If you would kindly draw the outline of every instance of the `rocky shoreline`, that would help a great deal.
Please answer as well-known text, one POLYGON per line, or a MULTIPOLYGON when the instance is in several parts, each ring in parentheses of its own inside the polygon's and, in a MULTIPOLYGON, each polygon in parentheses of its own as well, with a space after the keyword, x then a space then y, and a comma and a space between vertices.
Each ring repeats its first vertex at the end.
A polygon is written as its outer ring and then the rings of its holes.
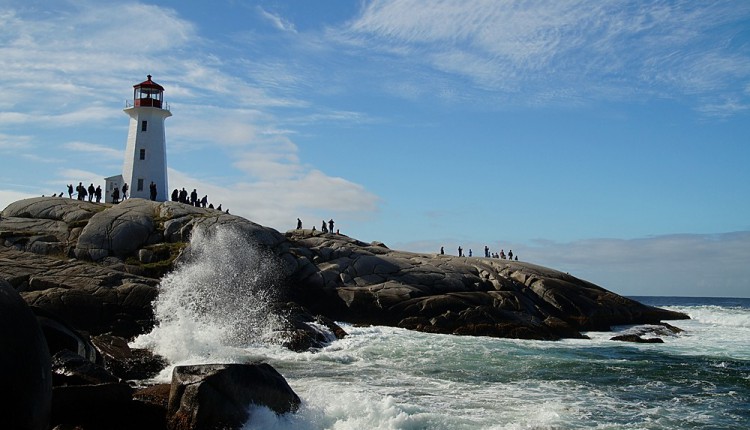
MULTIPOLYGON (((51 395, 43 385, 36 398, 48 413, 43 423, 33 422, 22 428, 158 428, 181 429, 238 427, 246 418, 245 405, 252 403, 263 404, 280 413, 296 410, 299 400, 281 375, 265 363, 225 364, 174 368, 172 385, 144 387, 144 382, 168 364, 149 351, 129 349, 128 341, 151 330, 155 322, 152 304, 159 294, 159 279, 190 255, 190 237, 195 230, 231 229, 258 246, 275 264, 281 280, 274 308, 285 319, 284 345, 298 351, 321 347, 328 341, 316 327, 323 325, 339 338, 347 334, 332 321, 391 326, 436 333, 550 340, 585 337, 581 331, 609 330, 612 325, 659 324, 665 320, 686 319, 686 315, 640 304, 570 275, 530 263, 486 258, 421 254, 392 250, 381 243, 365 243, 346 236, 300 229, 283 234, 240 217, 178 203, 131 199, 114 206, 62 198, 44 197, 20 200, 6 207, 0 218, 0 284, 10 306, 28 306, 40 326, 48 350, 35 352, 49 363, 51 395), (24 300, 10 299, 15 294, 24 300)), ((18 359, 8 349, 2 354, 6 374, 18 359)), ((22 330, 6 330, 10 339, 30 335, 22 330)), ((5 325, 21 324, 5 319, 5 325)), ((13 408, 30 407, 22 402, 13 408)))

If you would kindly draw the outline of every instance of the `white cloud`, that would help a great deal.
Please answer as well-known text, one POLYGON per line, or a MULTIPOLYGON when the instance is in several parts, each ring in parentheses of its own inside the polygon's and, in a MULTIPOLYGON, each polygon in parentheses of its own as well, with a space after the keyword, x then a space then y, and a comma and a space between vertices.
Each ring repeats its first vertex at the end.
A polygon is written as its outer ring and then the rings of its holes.
POLYGON ((262 17, 273 24, 277 29, 287 32, 297 33, 296 29, 294 24, 284 19, 278 15, 272 13, 265 10, 261 7, 257 7, 262 17))
POLYGON ((78 152, 90 153, 106 159, 115 160, 123 160, 123 152, 124 151, 101 145, 85 142, 78 142, 70 142, 65 144, 64 147, 68 150, 78 152))
POLYGON ((445 0, 430 2, 429 6, 417 0, 376 0, 366 4, 360 16, 338 37, 349 40, 352 45, 390 55, 404 67, 425 65, 438 71, 473 80, 477 90, 517 95, 516 101, 554 102, 592 98, 614 99, 640 97, 647 94, 663 97, 718 96, 740 92, 736 82, 744 82, 750 75, 750 58, 745 48, 731 49, 733 34, 725 29, 750 15, 750 3, 729 1, 716 3, 673 2, 625 3, 617 1, 574 1, 544 2, 461 0, 445 0))

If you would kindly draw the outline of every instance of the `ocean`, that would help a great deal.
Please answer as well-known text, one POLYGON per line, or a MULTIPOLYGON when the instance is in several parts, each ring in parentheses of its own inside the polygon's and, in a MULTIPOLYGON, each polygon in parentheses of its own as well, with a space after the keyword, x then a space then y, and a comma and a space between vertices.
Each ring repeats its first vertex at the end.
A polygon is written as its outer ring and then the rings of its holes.
MULTIPOLYGON (((669 322, 685 331, 665 336, 663 344, 635 344, 608 340, 617 333, 589 332, 590 340, 537 341, 429 334, 382 326, 361 327, 341 324, 350 335, 314 352, 294 353, 279 346, 273 335, 274 317, 263 309, 272 279, 261 274, 271 269, 256 268, 238 296, 214 294, 211 279, 227 270, 221 253, 210 252, 202 260, 165 277, 156 310, 159 323, 152 333, 137 338, 132 346, 151 348, 176 364, 266 361, 279 371, 303 401, 299 412, 278 416, 266 408, 249 406, 253 414, 243 429, 409 429, 750 429, 750 299, 675 297, 633 297, 644 303, 687 313, 692 319, 669 322)), ((172 366, 156 379, 169 381, 172 366)), ((615 332, 628 332, 633 327, 615 327, 615 332)), ((236 242, 227 250, 238 250, 236 242)))

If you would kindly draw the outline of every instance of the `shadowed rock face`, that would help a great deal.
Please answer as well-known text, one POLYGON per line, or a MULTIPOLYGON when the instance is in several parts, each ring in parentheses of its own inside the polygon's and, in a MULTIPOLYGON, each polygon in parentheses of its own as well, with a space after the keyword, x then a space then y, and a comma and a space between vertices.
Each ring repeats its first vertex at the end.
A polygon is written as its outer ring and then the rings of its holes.
POLYGON ((172 202, 159 203, 135 198, 116 205, 90 203, 63 198, 32 198, 13 203, 2 212, 0 228, 0 277, 8 280, 28 302, 68 318, 74 326, 96 334, 109 332, 129 337, 147 330, 152 322, 151 303, 156 296, 159 276, 172 268, 173 262, 185 248, 194 228, 233 228, 276 256, 286 281, 287 292, 279 298, 294 301, 316 313, 338 320, 356 323, 390 325, 430 332, 540 339, 581 337, 580 330, 606 330, 612 325, 652 323, 670 319, 684 319, 686 315, 646 306, 559 271, 523 262, 484 258, 421 254, 391 250, 381 243, 367 244, 342 235, 296 230, 284 234, 233 215, 172 202))

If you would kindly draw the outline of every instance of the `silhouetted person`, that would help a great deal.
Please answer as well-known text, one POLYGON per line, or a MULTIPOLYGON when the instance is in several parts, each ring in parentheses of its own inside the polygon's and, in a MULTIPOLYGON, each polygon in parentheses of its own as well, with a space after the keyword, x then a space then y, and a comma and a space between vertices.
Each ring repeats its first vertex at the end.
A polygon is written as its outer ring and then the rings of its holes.
POLYGON ((86 196, 86 190, 84 186, 83 186, 81 182, 78 183, 80 184, 76 187, 77 197, 78 200, 84 200, 84 199, 86 196))
POLYGON ((127 192, 129 188, 126 182, 122 187, 122 200, 128 199, 127 198, 127 192))
POLYGON ((489 248, 490 247, 486 246, 484 248, 485 253, 485 257, 490 257, 490 253, 489 248))
POLYGON ((511 260, 513 259, 513 255, 512 250, 509 250, 508 255, 508 259, 511 260))
POLYGON ((118 187, 115 187, 111 195, 113 204, 118 204, 119 202, 120 196, 120 192, 118 187))
POLYGON ((329 225, 329 230, 332 234, 334 231, 334 220, 332 219, 330 219, 328 223, 329 225))
POLYGON ((209 210, 210 209, 214 209, 214 207, 212 203, 208 205, 209 210))
POLYGON ((175 202, 179 201, 179 193, 178 189, 174 189, 171 195, 171 201, 175 202))
POLYGON ((204 195, 200 202, 202 208, 206 208, 208 202, 207 195, 204 195))
POLYGON ((100 203, 102 196, 102 191, 100 186, 97 186, 95 190, 95 195, 97 204, 98 203, 100 203))
POLYGON ((69 197, 70 198, 72 199, 73 189, 73 188, 72 184, 68 184, 67 188, 69 197))
POLYGON ((302 229, 302 222, 299 217, 298 219, 297 217, 297 227, 295 228, 299 229, 297 230, 302 229))
POLYGON ((441 246, 440 251, 440 255, 444 255, 444 248, 445 247, 441 246))
POLYGON ((462 247, 459 246, 458 249, 458 255, 459 257, 463 256, 463 251, 462 247))
POLYGON ((328 232, 326 224, 326 223, 323 219, 322 224, 322 225, 321 229, 322 233, 326 233, 328 232))
POLYGON ((222 211, 222 206, 220 203, 219 206, 217 208, 218 211, 222 211))
POLYGON ((149 186, 150 194, 150 199, 151 201, 155 201, 157 196, 157 187, 156 185, 152 180, 149 186))
POLYGON ((469 251, 468 256, 471 257, 472 257, 473 253, 472 254, 472 249, 469 249, 469 251))
POLYGON ((196 189, 195 189, 191 192, 190 197, 190 201, 191 205, 196 206, 198 206, 198 195, 196 189))
POLYGON ((88 192, 88 201, 90 202, 93 200, 95 191, 95 188, 92 183, 91 182, 87 190, 88 192))

